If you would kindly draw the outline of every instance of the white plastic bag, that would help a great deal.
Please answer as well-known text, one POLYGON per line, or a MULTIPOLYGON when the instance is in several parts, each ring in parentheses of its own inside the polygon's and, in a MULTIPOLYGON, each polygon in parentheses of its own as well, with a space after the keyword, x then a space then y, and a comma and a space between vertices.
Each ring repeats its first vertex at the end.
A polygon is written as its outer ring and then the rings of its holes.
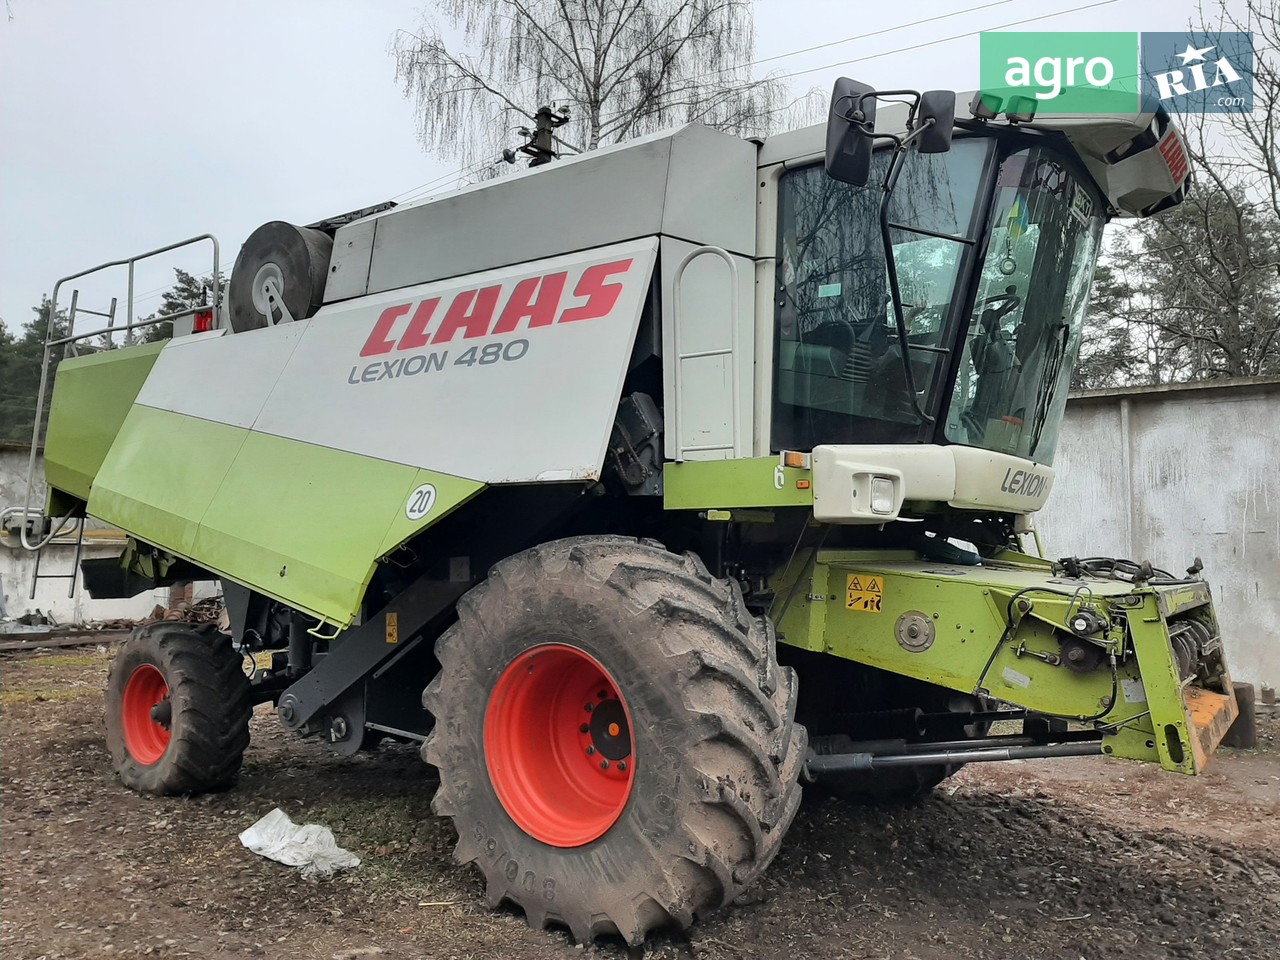
POLYGON ((328 878, 338 870, 358 867, 361 861, 357 856, 337 846, 336 840, 330 828, 314 824, 296 825, 282 809, 276 808, 240 834, 239 840, 251 852, 284 864, 300 868, 304 879, 328 878))

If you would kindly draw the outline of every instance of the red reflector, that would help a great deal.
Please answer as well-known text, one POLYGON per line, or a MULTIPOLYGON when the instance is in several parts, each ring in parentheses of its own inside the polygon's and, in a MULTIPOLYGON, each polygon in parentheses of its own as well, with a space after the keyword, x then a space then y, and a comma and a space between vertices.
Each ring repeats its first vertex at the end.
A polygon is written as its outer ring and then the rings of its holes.
POLYGON ((1160 141, 1158 147, 1175 182, 1180 184, 1187 174, 1189 169, 1188 160, 1182 142, 1175 131, 1170 130, 1164 139, 1160 141))
POLYGON ((194 314, 193 332, 197 333, 209 331, 213 329, 213 311, 202 311, 194 314))

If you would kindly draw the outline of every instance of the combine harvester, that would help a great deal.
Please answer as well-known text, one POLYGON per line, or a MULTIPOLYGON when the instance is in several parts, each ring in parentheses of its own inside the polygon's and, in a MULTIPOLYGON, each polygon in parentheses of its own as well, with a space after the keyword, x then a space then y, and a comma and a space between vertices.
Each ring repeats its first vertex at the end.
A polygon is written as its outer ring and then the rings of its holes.
MULTIPOLYGON (((1200 772, 1237 713, 1207 583, 1119 559, 1043 559, 1029 518, 1044 505, 1103 225, 1111 216, 1146 217, 1181 202, 1189 174, 1180 134, 1165 113, 1041 117, 979 101, 958 119, 953 92, 882 94, 842 79, 828 124, 749 142, 693 125, 417 203, 375 208, 301 227, 275 220, 254 231, 239 252, 225 298, 171 340, 66 358, 58 369, 45 442, 48 503, 11 514, 31 548, 70 518, 95 517, 129 533, 121 558, 81 564, 93 597, 122 597, 179 580, 221 579, 230 617, 229 634, 160 623, 122 645, 107 683, 107 737, 121 781, 137 791, 185 794, 228 787, 240 768, 252 706, 272 702, 284 727, 348 755, 385 737, 417 742, 441 779, 432 808, 457 826, 456 858, 485 874, 489 901, 518 903, 533 926, 565 925, 580 942, 613 933, 636 945, 657 927, 686 927, 751 885, 778 851, 807 782, 853 795, 906 796, 927 790, 968 761, 1098 755, 1149 761, 1186 775, 1200 772), (265 651, 272 666, 244 675, 242 655, 265 651)), ((99 335, 50 336, 49 353, 99 335)))

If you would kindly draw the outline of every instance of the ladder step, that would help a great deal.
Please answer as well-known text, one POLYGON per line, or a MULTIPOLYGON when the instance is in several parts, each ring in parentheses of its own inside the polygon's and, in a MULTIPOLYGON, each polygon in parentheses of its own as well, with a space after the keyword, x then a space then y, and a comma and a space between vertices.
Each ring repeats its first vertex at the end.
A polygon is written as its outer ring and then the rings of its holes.
POLYGON ((47 579, 64 579, 70 581, 67 595, 69 599, 74 596, 79 577, 80 564, 83 553, 83 546, 85 527, 85 517, 77 518, 76 528, 75 549, 71 573, 41 573, 41 561, 44 551, 50 544, 46 544, 36 551, 35 561, 28 598, 34 601, 39 580, 47 579))

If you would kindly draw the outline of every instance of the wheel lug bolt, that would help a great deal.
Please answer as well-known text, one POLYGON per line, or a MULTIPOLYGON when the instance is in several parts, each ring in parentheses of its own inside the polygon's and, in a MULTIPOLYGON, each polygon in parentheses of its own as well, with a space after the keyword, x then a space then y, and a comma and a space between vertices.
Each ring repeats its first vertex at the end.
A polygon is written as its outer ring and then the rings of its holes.
POLYGON ((617 766, 619 771, 624 771, 627 769, 627 765, 626 761, 619 761, 617 766))
POLYGON ((587 755, 593 755, 595 752, 595 747, 591 745, 586 747, 586 751, 587 755))
POLYGON ((605 700, 607 697, 607 692, 604 690, 600 690, 598 693, 598 698, 601 700, 605 700))
POLYGON ((607 770, 609 766, 609 761, 606 759, 601 761, 600 766, 601 770, 607 770))
POLYGON ((580 725, 580 733, 584 734, 588 733, 590 729, 589 725, 584 723, 584 724, 580 725))
POLYGON ((584 710, 587 712, 591 712, 593 709, 593 703, 586 703, 584 706, 584 710))

